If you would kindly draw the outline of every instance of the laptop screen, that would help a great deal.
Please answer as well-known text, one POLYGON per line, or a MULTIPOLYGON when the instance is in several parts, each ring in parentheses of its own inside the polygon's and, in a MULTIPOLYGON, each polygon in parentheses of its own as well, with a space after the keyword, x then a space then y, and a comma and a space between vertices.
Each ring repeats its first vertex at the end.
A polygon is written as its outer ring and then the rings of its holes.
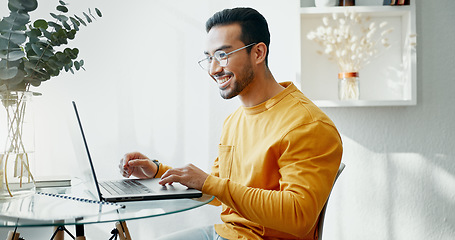
POLYGON ((89 192, 92 197, 96 200, 102 201, 97 181, 93 166, 89 166, 93 164, 91 160, 86 142, 87 141, 84 134, 83 135, 82 123, 80 119, 79 111, 76 106, 76 102, 72 101, 74 111, 70 111, 73 113, 68 116, 68 125, 72 143, 74 148, 74 151, 78 165, 80 175, 77 175, 85 185, 89 192))

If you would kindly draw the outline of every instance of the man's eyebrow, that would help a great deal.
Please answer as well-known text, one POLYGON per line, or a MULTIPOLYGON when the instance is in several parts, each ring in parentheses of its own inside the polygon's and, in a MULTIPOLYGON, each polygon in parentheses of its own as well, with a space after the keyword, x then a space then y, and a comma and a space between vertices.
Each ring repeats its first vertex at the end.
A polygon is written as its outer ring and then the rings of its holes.
MULTIPOLYGON (((224 45, 220 47, 213 52, 215 52, 221 50, 223 50, 228 49, 233 47, 230 45, 224 45)), ((208 56, 210 55, 209 52, 205 51, 204 50, 204 54, 208 56)))

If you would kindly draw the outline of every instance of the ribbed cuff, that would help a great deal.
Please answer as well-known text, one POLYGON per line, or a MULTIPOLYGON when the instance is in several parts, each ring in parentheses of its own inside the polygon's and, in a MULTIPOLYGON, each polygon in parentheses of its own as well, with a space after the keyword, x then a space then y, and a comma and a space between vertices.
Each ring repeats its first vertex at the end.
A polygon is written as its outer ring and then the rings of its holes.
POLYGON ((212 176, 214 175, 209 175, 205 181, 203 186, 202 191, 207 194, 217 197, 221 195, 224 191, 225 187, 227 183, 227 179, 223 179, 218 177, 212 176))

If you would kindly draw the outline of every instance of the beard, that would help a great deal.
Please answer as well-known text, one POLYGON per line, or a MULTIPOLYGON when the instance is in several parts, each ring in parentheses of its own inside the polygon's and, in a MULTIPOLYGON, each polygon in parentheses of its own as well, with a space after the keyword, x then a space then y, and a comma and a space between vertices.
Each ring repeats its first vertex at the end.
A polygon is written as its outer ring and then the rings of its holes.
MULTIPOLYGON (((248 63, 248 65, 245 65, 242 72, 237 76, 236 77, 235 81, 232 82, 228 88, 224 89, 220 89, 220 94, 223 99, 230 99, 234 97, 239 95, 242 91, 250 85, 253 80, 255 76, 255 74, 251 66, 251 63, 248 63)), ((224 74, 228 74, 233 75, 231 72, 227 72, 224 74)))

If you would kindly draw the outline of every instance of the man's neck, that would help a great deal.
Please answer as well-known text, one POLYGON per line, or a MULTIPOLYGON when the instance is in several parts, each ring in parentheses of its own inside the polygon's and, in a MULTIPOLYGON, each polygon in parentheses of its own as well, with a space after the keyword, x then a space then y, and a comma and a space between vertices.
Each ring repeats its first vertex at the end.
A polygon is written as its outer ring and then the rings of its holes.
POLYGON ((270 71, 268 69, 261 75, 256 77, 256 78, 239 96, 243 106, 248 107, 252 107, 260 104, 272 98, 282 91, 285 88, 279 84, 274 78, 270 71))

